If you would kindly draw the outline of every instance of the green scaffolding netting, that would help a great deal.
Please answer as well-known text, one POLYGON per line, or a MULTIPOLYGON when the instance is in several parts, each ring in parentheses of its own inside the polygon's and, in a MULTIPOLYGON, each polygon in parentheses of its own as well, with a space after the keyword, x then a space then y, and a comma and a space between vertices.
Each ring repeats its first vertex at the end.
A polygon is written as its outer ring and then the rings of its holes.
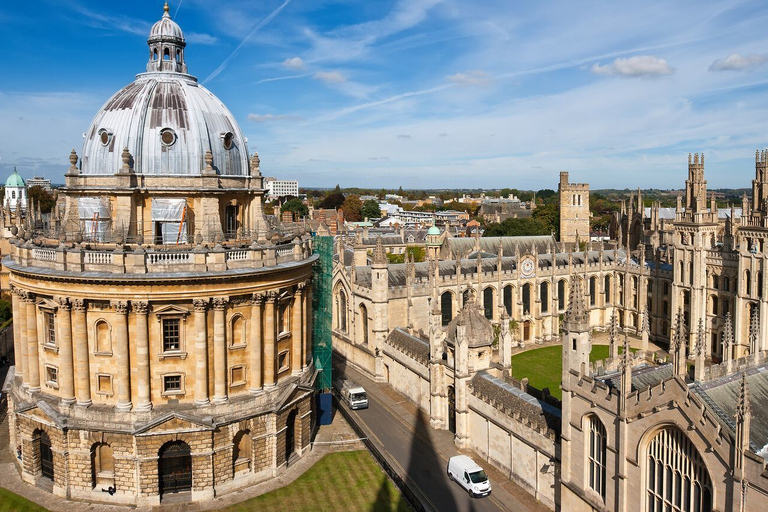
POLYGON ((332 353, 331 330, 332 309, 331 296, 333 257, 333 237, 327 236, 314 236, 314 251, 319 257, 314 265, 313 307, 313 354, 315 367, 320 371, 316 380, 316 389, 323 391, 331 390, 332 382, 332 353))

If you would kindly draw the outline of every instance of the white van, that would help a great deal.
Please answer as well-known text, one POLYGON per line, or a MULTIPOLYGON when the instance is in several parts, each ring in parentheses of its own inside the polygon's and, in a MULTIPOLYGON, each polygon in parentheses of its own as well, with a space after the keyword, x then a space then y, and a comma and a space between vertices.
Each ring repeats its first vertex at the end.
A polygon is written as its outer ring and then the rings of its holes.
POLYGON ((368 408, 368 401, 367 394, 364 388, 343 377, 336 381, 336 387, 340 395, 352 410, 368 408))
POLYGON ((465 455, 459 455, 450 458, 447 467, 447 473, 450 480, 455 480, 468 492, 471 497, 483 497, 491 494, 491 484, 484 470, 469 457, 465 455))

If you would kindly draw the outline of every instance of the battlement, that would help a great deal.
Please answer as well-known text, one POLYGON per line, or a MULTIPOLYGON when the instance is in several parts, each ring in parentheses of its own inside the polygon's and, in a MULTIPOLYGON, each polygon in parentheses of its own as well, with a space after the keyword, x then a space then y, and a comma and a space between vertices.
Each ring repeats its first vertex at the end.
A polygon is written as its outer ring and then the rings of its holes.
POLYGON ((704 153, 701 153, 701 155, 698 153, 693 154, 693 157, 689 152, 688 158, 688 162, 689 168, 704 168, 704 153))
POLYGON ((589 191, 589 183, 569 183, 569 173, 563 170, 560 174, 559 191, 589 191))
POLYGON ((763 149, 765 150, 756 150, 756 161, 755 159, 756 164, 761 164, 761 166, 765 166, 768 165, 768 149, 763 149))

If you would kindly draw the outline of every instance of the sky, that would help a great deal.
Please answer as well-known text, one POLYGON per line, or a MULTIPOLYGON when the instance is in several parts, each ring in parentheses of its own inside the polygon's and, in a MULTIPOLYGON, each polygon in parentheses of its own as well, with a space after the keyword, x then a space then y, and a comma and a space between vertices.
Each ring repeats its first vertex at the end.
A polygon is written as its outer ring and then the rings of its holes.
MULTIPOLYGON (((559 171, 568 171, 572 182, 588 182, 592 188, 682 188, 687 176, 687 153, 704 152, 709 188, 751 187, 755 149, 768 147, 768 5, 763 1, 647 1, 373 0, 184 0, 170 3, 170 13, 185 33, 188 69, 231 110, 248 140, 250 151, 259 151, 263 175, 298 180, 301 187, 444 188, 557 188, 559 171)), ((146 68, 149 27, 162 16, 163 1, 102 2, 41 0, 33 2, 3 2, 0 14, 0 180, 17 168, 22 177, 44 176, 62 184, 71 149, 81 152, 83 135, 100 106, 146 68)))

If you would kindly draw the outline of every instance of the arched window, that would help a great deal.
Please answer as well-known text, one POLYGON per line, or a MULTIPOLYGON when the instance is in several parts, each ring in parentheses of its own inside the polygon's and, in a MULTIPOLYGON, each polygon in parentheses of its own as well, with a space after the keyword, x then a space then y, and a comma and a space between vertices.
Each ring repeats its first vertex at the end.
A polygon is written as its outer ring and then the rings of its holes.
POLYGON ((593 276, 593 277, 590 278, 589 283, 589 287, 590 305, 595 307, 596 303, 596 297, 597 289, 596 291, 597 282, 597 278, 593 276))
POLYGON ((638 308, 638 279, 635 275, 632 278, 632 295, 633 299, 632 301, 633 307, 638 308))
POLYGON ((649 444, 647 462, 647 511, 700 512, 712 512, 712 484, 704 462, 693 444, 683 432, 674 427, 668 427, 657 433, 649 444))
POLYGON ((344 290, 340 290, 339 295, 339 299, 338 303, 339 307, 338 324, 338 329, 344 332, 348 331, 347 330, 347 299, 346 294, 344 290))
POLYGON ((608 304, 612 303, 611 286, 611 276, 609 275, 605 275, 604 280, 604 286, 605 302, 608 304))
POLYGON ((694 273, 693 266, 693 262, 689 262, 689 284, 693 285, 694 273))
POLYGON ((525 315, 530 314, 531 294, 531 283, 527 283, 523 285, 522 290, 523 314, 525 315))
POLYGON ((509 285, 503 288, 503 300, 504 306, 508 315, 511 316, 512 314, 512 286, 509 285))
POLYGON ((762 298, 763 294, 762 290, 763 288, 763 276, 761 271, 757 272, 756 293, 759 298, 762 298))
POLYGON ((483 292, 483 299, 484 315, 487 319, 491 320, 493 317, 493 313, 494 291, 492 287, 486 287, 483 292))
POLYGON ((547 313, 549 305, 549 283, 545 281, 540 284, 540 289, 541 311, 543 313, 547 313))
POLYGON ((751 293, 751 274, 749 270, 745 270, 745 293, 748 295, 752 294, 751 293))
POLYGON ((359 309, 360 319, 361 319, 362 343, 367 346, 368 343, 368 322, 367 309, 365 305, 361 304, 359 309))
POLYGON ((724 317, 729 313, 730 307, 730 300, 726 298, 725 297, 722 301, 722 316, 724 317))
POLYGON ((558 310, 563 311, 565 308, 566 293, 565 286, 565 280, 560 280, 558 283, 558 310))
POLYGON ((681 261, 680 260, 678 267, 679 265, 679 280, 680 282, 684 282, 684 263, 681 261))
POLYGON ((717 316, 718 312, 718 297, 713 295, 712 298, 712 314, 717 316))
POLYGON ((170 53, 168 48, 165 48, 163 52, 163 60, 165 61, 169 61, 170 59, 170 53))
POLYGON ((107 443, 97 443, 91 449, 91 456, 92 484, 94 488, 102 487, 107 488, 115 485, 114 461, 112 448, 107 443))
POLYGON ((444 292, 441 296, 441 309, 442 325, 445 326, 449 324, 453 317, 453 301, 451 292, 444 292))
POLYGON ((156 61, 158 60, 158 54, 157 49, 154 49, 153 52, 153 60, 156 61))
POLYGON ((606 496, 606 430, 601 421, 595 416, 590 416, 588 420, 589 449, 588 454, 588 486, 604 500, 606 496))
POLYGON ((727 276, 723 276, 722 283, 723 289, 727 291, 730 289, 730 280, 727 276))
POLYGON ((178 50, 176 52, 176 62, 179 63, 180 63, 181 59, 181 52, 182 51, 178 50))
POLYGON ((249 472, 251 468, 252 440, 248 429, 237 433, 233 440, 233 452, 232 456, 233 466, 233 475, 236 475, 249 472))
POLYGON ((618 302, 619 306, 624 304, 624 276, 620 274, 618 276, 618 291, 617 289, 618 302))

